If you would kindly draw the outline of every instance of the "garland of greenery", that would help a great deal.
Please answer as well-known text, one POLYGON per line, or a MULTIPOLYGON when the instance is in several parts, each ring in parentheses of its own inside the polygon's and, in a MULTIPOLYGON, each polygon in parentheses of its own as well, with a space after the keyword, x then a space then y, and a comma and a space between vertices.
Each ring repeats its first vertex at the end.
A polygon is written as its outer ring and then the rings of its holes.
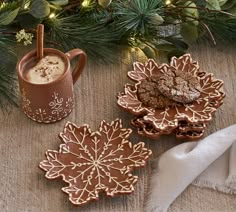
POLYGON ((219 40, 232 42, 236 40, 236 0, 230 0, 4 0, 0 1, 0 105, 3 106, 6 100, 16 104, 16 97, 14 90, 15 67, 17 59, 13 48, 17 43, 23 45, 29 45, 35 37, 35 30, 38 23, 44 23, 46 30, 46 41, 47 45, 59 48, 65 51, 75 47, 82 48, 91 56, 107 61, 112 61, 112 52, 114 47, 119 44, 124 44, 141 49, 148 57, 153 57, 157 51, 165 51, 169 57, 174 55, 178 56, 185 53, 189 45, 202 37, 209 37, 215 46, 219 40))

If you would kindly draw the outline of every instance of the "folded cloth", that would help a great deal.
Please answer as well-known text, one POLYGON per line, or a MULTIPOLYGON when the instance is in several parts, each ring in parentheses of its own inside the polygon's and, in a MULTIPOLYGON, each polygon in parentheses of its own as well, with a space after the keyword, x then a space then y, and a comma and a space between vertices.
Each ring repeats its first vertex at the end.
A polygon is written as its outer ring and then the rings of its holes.
POLYGON ((235 167, 236 159, 236 124, 212 134, 199 142, 190 142, 181 144, 169 150, 161 155, 156 164, 156 166, 151 178, 150 187, 150 193, 149 193, 146 205, 146 211, 151 212, 165 212, 173 201, 186 189, 186 187, 192 183, 198 186, 211 188, 228 193, 236 193, 236 165, 235 167))

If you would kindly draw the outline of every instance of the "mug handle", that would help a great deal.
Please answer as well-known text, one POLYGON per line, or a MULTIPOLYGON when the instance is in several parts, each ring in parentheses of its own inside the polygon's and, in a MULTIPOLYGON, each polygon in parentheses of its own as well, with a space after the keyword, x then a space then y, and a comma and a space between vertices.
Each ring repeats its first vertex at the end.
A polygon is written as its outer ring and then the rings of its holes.
POLYGON ((87 57, 86 53, 83 50, 79 49, 74 49, 69 51, 66 54, 68 57, 70 61, 77 56, 79 56, 78 62, 77 62, 76 66, 72 72, 73 85, 77 81, 81 74, 85 66, 87 61, 87 57))

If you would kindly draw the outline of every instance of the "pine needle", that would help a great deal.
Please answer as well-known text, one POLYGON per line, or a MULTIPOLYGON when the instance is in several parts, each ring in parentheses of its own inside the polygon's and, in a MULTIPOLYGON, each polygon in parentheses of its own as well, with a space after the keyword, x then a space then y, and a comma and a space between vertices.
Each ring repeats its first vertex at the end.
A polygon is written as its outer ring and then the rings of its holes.
POLYGON ((155 32, 158 27, 163 20, 161 16, 159 15, 163 15, 163 10, 162 5, 163 1, 159 0, 134 0, 130 1, 123 1, 115 2, 113 5, 115 18, 116 16, 115 23, 117 27, 122 33, 122 34, 131 33, 139 34, 140 33, 143 35, 150 35, 153 31, 155 32))
POLYGON ((116 48, 116 42, 118 41, 118 37, 117 33, 112 30, 109 30, 105 25, 105 23, 101 24, 82 24, 81 19, 79 15, 72 15, 67 17, 59 16, 52 20, 48 20, 45 22, 46 26, 50 29, 50 36, 51 40, 59 45, 63 49, 67 51, 73 48, 79 48, 84 49, 86 53, 94 58, 101 59, 106 62, 111 62, 112 60, 111 55, 113 55, 115 46, 116 48))
POLYGON ((0 108, 4 110, 5 109, 9 108, 11 104, 18 106, 18 96, 16 91, 17 89, 17 84, 15 70, 15 62, 13 61, 10 63, 3 63, 1 59, 0 64, 0 68, 1 72, 0 77, 0 108))
POLYGON ((221 42, 231 42, 232 44, 236 42, 236 18, 233 18, 216 16, 205 20, 204 21, 208 26, 216 39, 217 40, 221 42))
POLYGON ((16 105, 19 103, 17 103, 18 97, 16 91, 17 88, 16 83, 16 70, 15 70, 17 58, 15 54, 13 49, 10 47, 16 43, 10 38, 12 37, 8 34, 1 34, 6 32, 5 28, 1 28, 0 31, 0 108, 4 109, 8 108, 7 105, 9 106, 9 103, 16 105))

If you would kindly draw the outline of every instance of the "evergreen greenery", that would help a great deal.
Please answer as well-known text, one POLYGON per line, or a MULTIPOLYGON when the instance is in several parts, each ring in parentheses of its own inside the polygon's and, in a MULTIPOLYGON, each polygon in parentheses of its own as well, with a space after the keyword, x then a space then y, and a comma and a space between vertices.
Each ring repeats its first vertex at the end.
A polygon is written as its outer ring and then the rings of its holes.
POLYGON ((236 0, 230 0, 4 0, 0 1, 0 106, 4 104, 6 99, 12 103, 16 103, 16 96, 14 92, 15 84, 15 67, 17 59, 13 48, 16 44, 16 34, 22 39, 17 39, 18 43, 20 40, 24 41, 16 45, 30 44, 33 34, 35 39, 36 25, 42 22, 45 26, 46 32, 45 38, 46 44, 65 51, 75 47, 84 49, 90 57, 95 57, 104 61, 113 61, 112 54, 113 49, 119 44, 123 44, 139 48, 149 57, 153 57, 156 51, 165 51, 169 57, 184 54, 189 45, 193 43, 201 37, 207 37, 215 44, 222 41, 226 41, 232 42, 236 40, 236 0), (23 29, 20 34, 18 34, 23 29))

